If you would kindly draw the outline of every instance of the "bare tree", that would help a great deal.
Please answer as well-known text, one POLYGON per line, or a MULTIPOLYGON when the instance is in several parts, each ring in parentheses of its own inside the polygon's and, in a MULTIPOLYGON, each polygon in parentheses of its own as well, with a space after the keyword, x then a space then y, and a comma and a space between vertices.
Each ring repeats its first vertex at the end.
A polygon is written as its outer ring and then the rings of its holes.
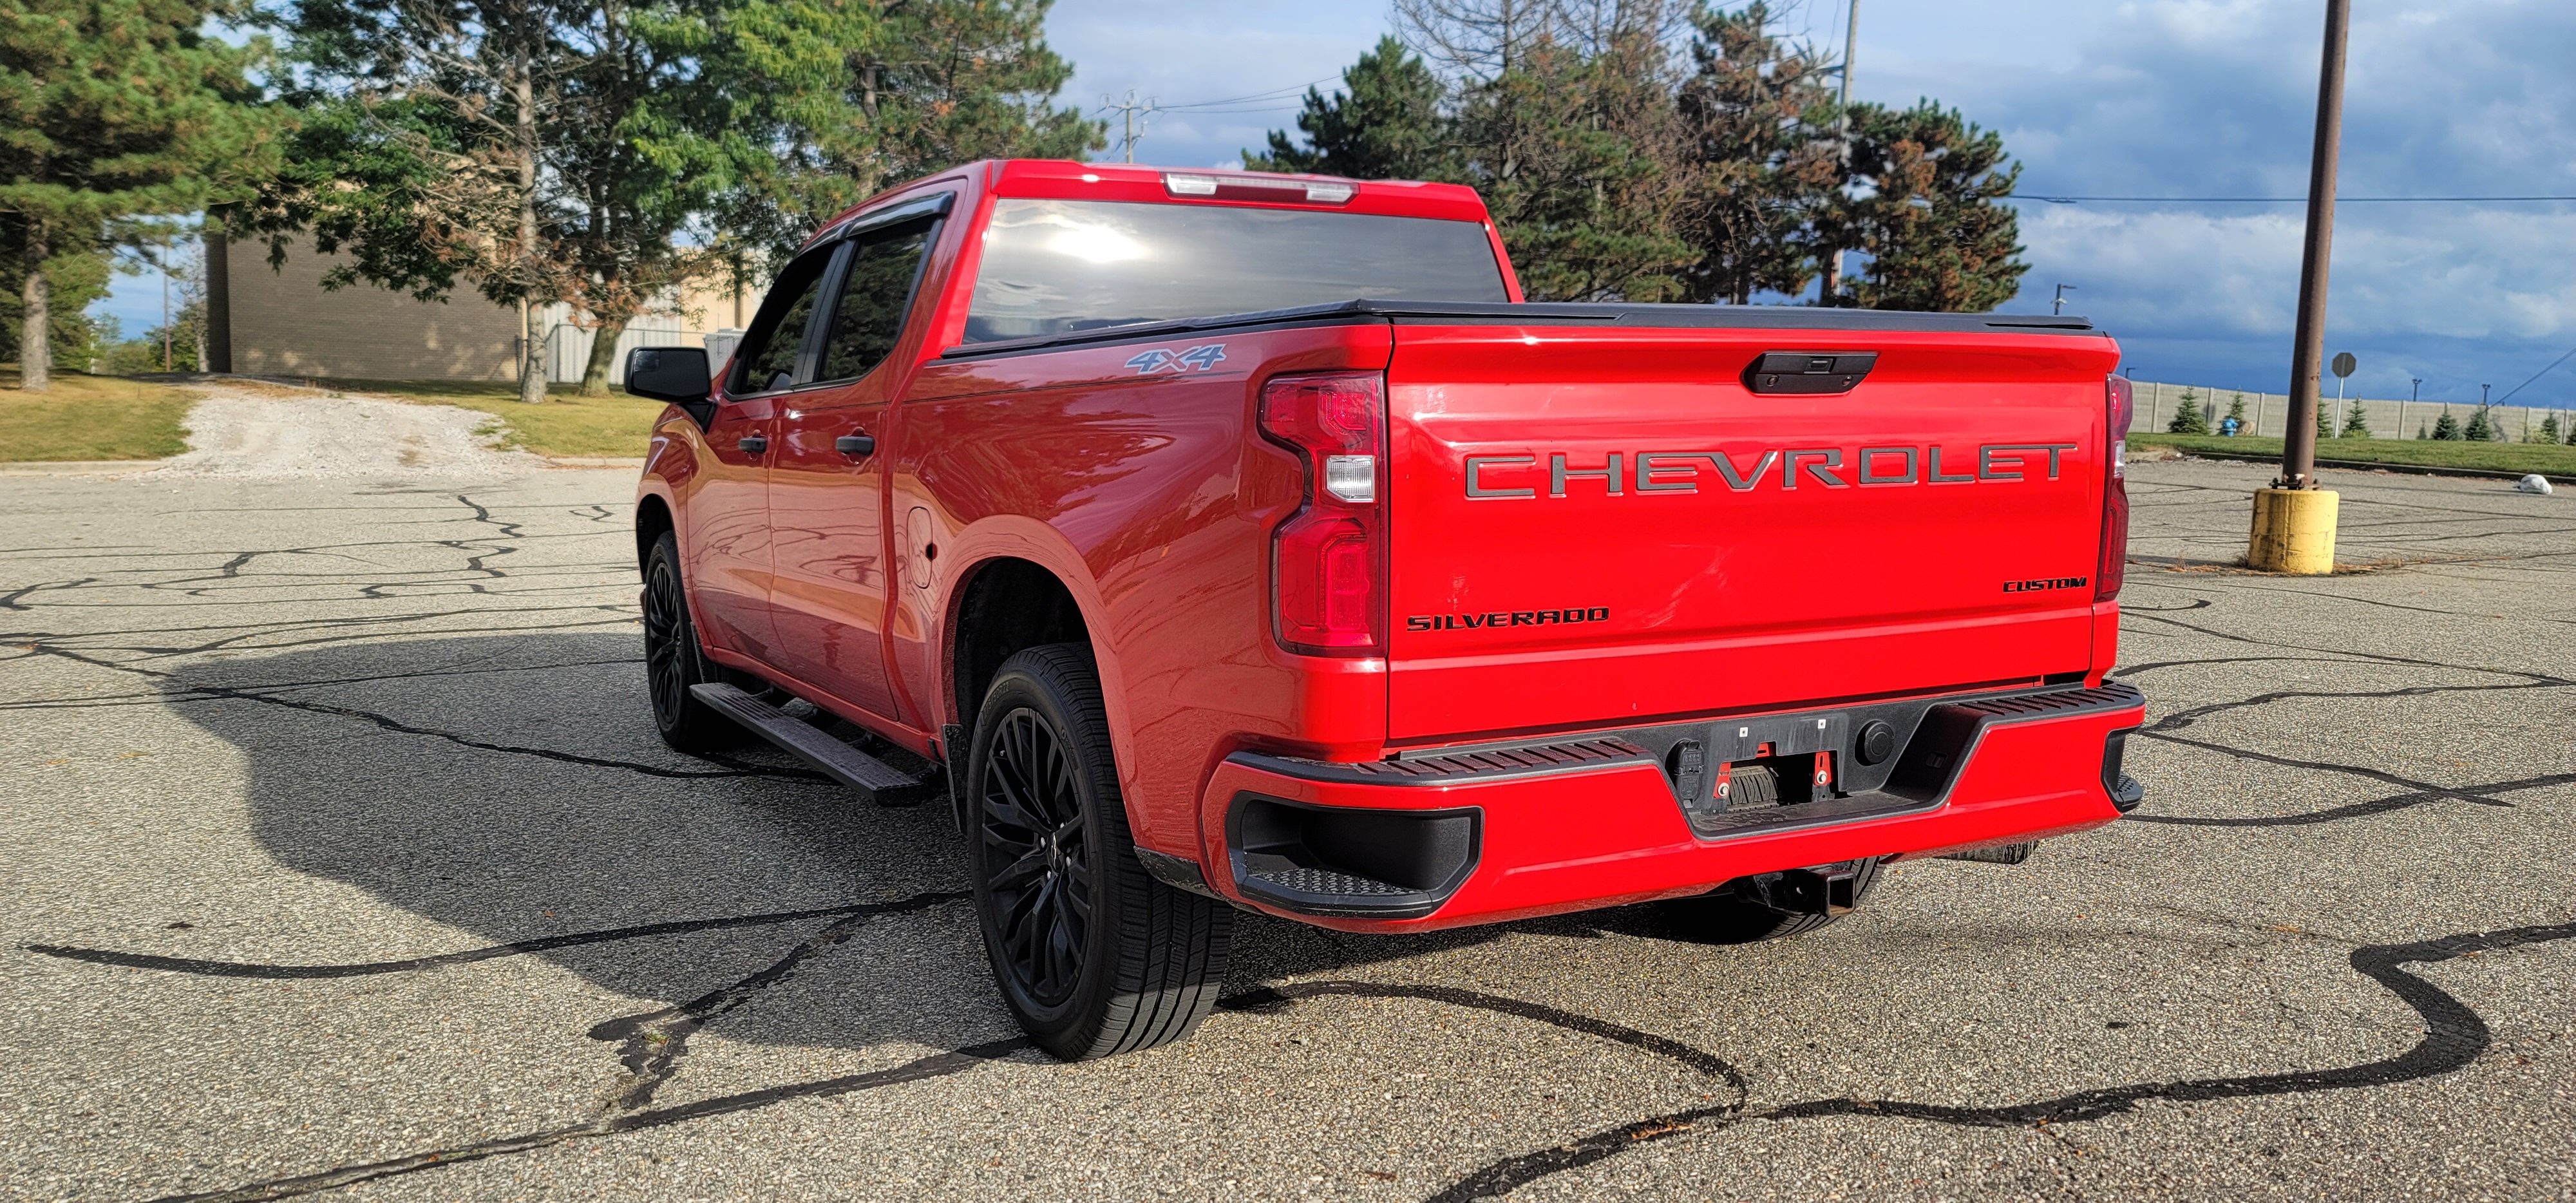
POLYGON ((1522 65, 1533 46, 1562 32, 1565 16, 1565 0, 1394 0, 1393 17, 1398 34, 1410 48, 1446 75, 1471 83, 1488 83, 1522 65))

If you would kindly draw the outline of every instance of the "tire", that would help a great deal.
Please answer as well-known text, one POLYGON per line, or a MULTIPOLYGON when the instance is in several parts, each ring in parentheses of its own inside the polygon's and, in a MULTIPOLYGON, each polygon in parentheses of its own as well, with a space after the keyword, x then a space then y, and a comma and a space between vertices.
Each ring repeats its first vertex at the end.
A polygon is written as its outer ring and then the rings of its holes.
POLYGON ((657 732, 669 748, 694 755, 739 744, 747 735, 738 725, 698 700, 688 689, 693 685, 725 679, 720 669, 705 657, 686 604, 675 534, 663 532, 646 557, 642 602, 649 690, 657 732))
MULTIPOLYGON (((1771 906, 1763 897, 1761 876, 1732 881, 1709 894, 1655 904, 1663 913, 1664 918, 1696 939, 1708 943, 1737 944, 1760 942, 1806 934, 1831 924, 1841 916, 1790 911, 1771 906)), ((1857 862, 1853 900, 1857 906, 1874 886, 1884 863, 1881 858, 1857 862)))
POLYGON ((1024 650, 1003 663, 983 702, 965 771, 969 811, 965 834, 974 902, 992 970, 1005 1004, 1036 1044, 1063 1060, 1078 1061, 1154 1047, 1186 1038, 1211 1010, 1224 978, 1234 913, 1225 904, 1166 885, 1150 876, 1137 860, 1119 787, 1101 694, 1091 656, 1080 644, 1056 644, 1024 650))

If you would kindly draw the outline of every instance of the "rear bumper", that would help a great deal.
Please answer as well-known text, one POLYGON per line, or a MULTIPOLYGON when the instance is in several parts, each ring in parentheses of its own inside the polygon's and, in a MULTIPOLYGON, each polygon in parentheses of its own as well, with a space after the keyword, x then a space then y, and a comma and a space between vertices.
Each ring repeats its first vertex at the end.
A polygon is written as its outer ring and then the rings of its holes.
MULTIPOLYGON (((2137 801, 2133 792, 2119 798, 2118 737, 2143 723, 2143 698, 2124 684, 1937 703, 1920 708, 1903 751, 1864 792, 1746 816, 1691 819, 1655 732, 1625 732, 1609 737, 1352 765, 1238 753, 1219 765, 1202 796, 1203 861, 1214 891, 1267 912, 1349 930, 1421 930, 1507 920, 1700 893, 1739 876, 1873 857, 1921 855, 2063 834, 2105 825, 2137 801), (1301 824, 1318 833, 1324 864, 1278 833, 1301 824), (1334 862, 1394 866, 1371 874, 1336 874, 1334 862), (1406 818, 1421 818, 1422 837, 1405 836, 1406 818)), ((1804 715, 1774 717, 1785 728, 1811 726, 1804 715)))

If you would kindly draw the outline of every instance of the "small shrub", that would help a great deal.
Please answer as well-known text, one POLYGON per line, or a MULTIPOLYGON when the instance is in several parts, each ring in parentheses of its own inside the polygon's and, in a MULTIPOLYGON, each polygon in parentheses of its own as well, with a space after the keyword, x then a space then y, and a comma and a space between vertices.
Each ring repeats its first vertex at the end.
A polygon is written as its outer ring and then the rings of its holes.
POLYGON ((2167 434, 2210 434, 2210 424, 2200 397, 2193 390, 2185 389, 2180 396, 2180 405, 2168 423, 2167 434))

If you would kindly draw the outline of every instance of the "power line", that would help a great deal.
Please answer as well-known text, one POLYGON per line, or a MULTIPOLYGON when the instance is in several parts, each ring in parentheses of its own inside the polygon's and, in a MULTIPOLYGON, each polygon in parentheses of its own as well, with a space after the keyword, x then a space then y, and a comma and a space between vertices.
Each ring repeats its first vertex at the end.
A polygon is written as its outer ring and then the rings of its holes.
POLYGON ((2530 384, 2576 355, 2576 348, 2572 348, 2568 353, 2564 354, 2504 395, 2495 404, 2501 404, 2530 384))
POLYGON ((1291 96, 1322 84, 1339 81, 1342 77, 1338 74, 1303 83, 1238 97, 1165 106, 1166 110, 1198 110, 1291 96))

